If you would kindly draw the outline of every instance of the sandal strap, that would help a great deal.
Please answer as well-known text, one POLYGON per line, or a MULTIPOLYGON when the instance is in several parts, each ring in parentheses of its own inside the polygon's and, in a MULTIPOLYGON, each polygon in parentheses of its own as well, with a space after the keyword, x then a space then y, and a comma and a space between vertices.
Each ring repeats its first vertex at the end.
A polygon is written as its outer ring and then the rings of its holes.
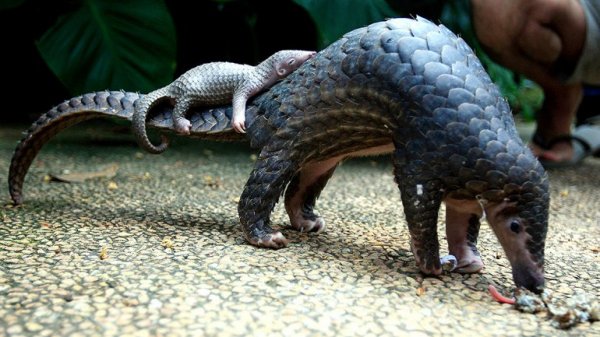
POLYGON ((585 140, 577 136, 571 134, 567 134, 556 136, 549 140, 547 140, 536 131, 532 138, 532 142, 544 150, 549 150, 555 145, 562 142, 569 142, 576 141, 581 144, 586 154, 591 151, 591 147, 589 143, 585 140))
POLYGON ((534 134, 531 139, 531 142, 537 146, 544 150, 548 150, 549 149, 548 146, 546 139, 536 130, 534 134))
POLYGON ((581 145, 583 149, 586 154, 590 153, 591 149, 591 147, 589 143, 584 139, 580 137, 573 135, 564 135, 554 138, 549 144, 552 148, 556 143, 569 141, 570 142, 576 141, 577 142, 581 145))

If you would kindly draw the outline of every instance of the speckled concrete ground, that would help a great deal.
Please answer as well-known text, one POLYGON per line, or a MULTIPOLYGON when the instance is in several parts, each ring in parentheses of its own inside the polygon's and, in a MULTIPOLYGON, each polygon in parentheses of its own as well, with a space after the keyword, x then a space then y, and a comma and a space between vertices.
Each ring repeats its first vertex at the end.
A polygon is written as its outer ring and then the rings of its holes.
MULTIPOLYGON (((324 233, 309 235, 283 230, 293 241, 289 248, 277 251, 258 249, 243 242, 238 226, 236 202, 252 166, 252 152, 243 145, 179 141, 161 156, 141 155, 129 135, 111 133, 111 124, 97 126, 85 124, 65 133, 43 149, 26 179, 24 207, 0 207, 0 336, 176 336, 180 335, 233 336, 600 336, 600 323, 583 323, 568 331, 553 328, 544 314, 530 315, 493 301, 485 289, 491 282, 505 293, 513 287, 508 263, 489 227, 483 225, 479 244, 486 266, 482 274, 464 276, 456 274, 422 279, 415 268, 399 196, 387 158, 351 160, 340 167, 322 195, 317 208, 329 223, 324 233), (74 184, 43 182, 48 173, 97 171, 114 163, 119 165, 117 176, 74 184)), ((559 298, 566 298, 579 290, 599 298, 600 263, 600 160, 589 158, 577 169, 552 172, 552 208, 546 258, 547 287, 559 298)), ((0 132, 0 183, 2 206, 8 203, 6 182, 9 160, 20 131, 26 129, 1 127, 0 132)), ((280 204, 272 217, 276 225, 285 226, 288 221, 280 204)))

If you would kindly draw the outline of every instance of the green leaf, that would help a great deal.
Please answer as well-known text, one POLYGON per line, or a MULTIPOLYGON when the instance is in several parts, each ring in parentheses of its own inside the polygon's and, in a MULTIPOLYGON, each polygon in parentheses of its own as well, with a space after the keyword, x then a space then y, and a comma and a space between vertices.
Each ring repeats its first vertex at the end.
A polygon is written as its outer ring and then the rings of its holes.
POLYGON ((80 8, 61 17, 42 37, 37 43, 38 50, 50 68, 73 94, 110 88, 147 92, 164 85, 172 80, 175 71, 176 41, 174 24, 163 0, 130 0, 125 3, 115 0, 83 0, 80 8))
POLYGON ((319 43, 321 47, 325 47, 349 31, 384 19, 397 16, 393 9, 387 4, 385 0, 294 0, 294 2, 303 7, 309 13, 316 25, 319 32, 319 43))
POLYGON ((9 9, 20 6, 22 4, 26 1, 24 0, 4 0, 0 1, 0 10, 9 9))

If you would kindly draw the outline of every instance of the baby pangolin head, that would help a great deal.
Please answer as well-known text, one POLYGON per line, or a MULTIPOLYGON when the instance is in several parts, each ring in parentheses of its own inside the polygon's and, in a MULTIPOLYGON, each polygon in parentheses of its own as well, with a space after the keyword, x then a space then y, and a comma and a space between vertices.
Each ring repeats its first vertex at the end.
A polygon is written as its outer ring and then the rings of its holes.
POLYGON ((274 53, 270 58, 275 69, 278 77, 282 78, 288 75, 292 72, 297 69, 305 62, 316 55, 316 51, 290 50, 284 50, 274 53))

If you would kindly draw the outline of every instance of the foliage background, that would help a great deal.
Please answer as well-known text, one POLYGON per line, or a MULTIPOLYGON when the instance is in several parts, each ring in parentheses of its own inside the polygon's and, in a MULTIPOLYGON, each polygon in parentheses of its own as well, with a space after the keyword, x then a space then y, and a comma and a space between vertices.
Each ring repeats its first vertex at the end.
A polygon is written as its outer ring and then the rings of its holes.
POLYGON ((521 112, 526 119, 531 119, 542 99, 541 91, 529 81, 493 63, 478 45, 471 27, 468 0, 217 0, 184 1, 168 0, 58 0, 54 1, 32 0, 3 0, 0 4, 0 31, 4 48, 1 65, 7 90, 2 93, 3 105, 0 121, 31 121, 51 107, 72 96, 95 90, 112 89, 146 92, 164 85, 185 71, 201 63, 224 60, 254 65, 277 50, 288 48, 316 50, 322 49, 349 30, 391 17, 420 15, 436 22, 442 22, 467 40, 474 48, 495 82, 499 85, 516 112, 521 112))

